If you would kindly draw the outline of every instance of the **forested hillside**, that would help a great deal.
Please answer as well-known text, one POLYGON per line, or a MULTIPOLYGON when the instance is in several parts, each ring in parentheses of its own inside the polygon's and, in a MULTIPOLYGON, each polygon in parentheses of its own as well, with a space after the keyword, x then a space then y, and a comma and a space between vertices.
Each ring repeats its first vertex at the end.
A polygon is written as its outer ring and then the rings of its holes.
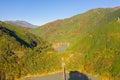
POLYGON ((115 7, 117 8, 99 8, 91 10, 85 13, 74 16, 73 17, 62 20, 58 20, 47 24, 35 29, 30 30, 29 32, 17 26, 10 24, 2 22, 0 22, 0 79, 5 80, 15 80, 28 75, 38 75, 50 72, 53 72, 61 70, 61 58, 64 58, 65 67, 67 71, 79 71, 88 74, 92 75, 96 75, 98 77, 103 80, 119 80, 120 78, 120 69, 119 71, 120 65, 120 7, 115 7), (64 46, 67 50, 61 53, 54 50, 55 47, 60 48, 60 46, 64 46))
POLYGON ((0 79, 3 80, 12 80, 20 78, 29 74, 40 74, 49 72, 61 69, 59 67, 59 58, 57 58, 58 54, 53 51, 55 50, 52 49, 50 44, 42 39, 38 37, 37 37, 30 33, 16 26, 9 24, 3 23, 5 22, 0 22, 0 79), (54 52, 54 56, 53 54, 54 52), (53 66, 55 67, 52 67, 53 66))
POLYGON ((119 71, 120 65, 120 7, 117 7, 113 8, 100 8, 91 10, 85 13, 74 16, 73 17, 62 20, 55 21, 47 24, 35 29, 34 29, 30 31, 36 35, 38 35, 50 42, 54 44, 54 42, 69 42, 70 44, 70 45, 65 52, 66 64, 68 70, 81 70, 82 72, 89 73, 95 75, 97 75, 101 77, 101 79, 105 79, 118 80, 120 79, 120 69, 119 71))
POLYGON ((60 41, 66 42, 70 42, 72 45, 77 40, 82 38, 97 28, 102 26, 106 24, 110 21, 115 21, 119 17, 119 13, 120 7, 117 7, 113 8, 99 8, 90 10, 82 14, 79 14, 70 18, 65 19, 61 20, 57 20, 46 24, 37 28, 31 30, 29 31, 38 36, 40 36, 45 39, 49 41, 50 42, 62 42, 60 41))

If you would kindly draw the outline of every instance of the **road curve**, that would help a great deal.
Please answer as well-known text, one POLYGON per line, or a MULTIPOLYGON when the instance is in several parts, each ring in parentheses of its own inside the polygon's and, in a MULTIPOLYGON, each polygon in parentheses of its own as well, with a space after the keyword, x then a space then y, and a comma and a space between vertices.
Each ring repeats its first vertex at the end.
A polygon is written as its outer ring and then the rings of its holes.
MULTIPOLYGON (((63 77, 62 72, 58 72, 60 73, 51 74, 42 76, 32 77, 28 77, 21 80, 63 80, 63 77)), ((91 76, 85 76, 87 75, 82 76, 84 75, 80 73, 81 74, 77 73, 73 74, 75 73, 70 74, 70 73, 66 75, 66 80, 101 80, 99 78, 91 76)))

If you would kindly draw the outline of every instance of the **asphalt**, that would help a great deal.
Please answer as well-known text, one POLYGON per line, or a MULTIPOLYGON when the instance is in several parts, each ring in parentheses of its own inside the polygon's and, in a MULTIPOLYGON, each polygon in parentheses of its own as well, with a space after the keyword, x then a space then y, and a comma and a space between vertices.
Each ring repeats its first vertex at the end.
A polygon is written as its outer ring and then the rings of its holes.
MULTIPOLYGON (((74 72, 71 72, 67 74, 66 73, 66 80, 100 80, 99 78, 91 76, 88 76, 82 73, 76 71, 72 71, 74 72)), ((32 77, 21 79, 23 80, 65 80, 65 79, 63 79, 63 75, 60 71, 59 73, 52 74, 43 76, 32 77)))

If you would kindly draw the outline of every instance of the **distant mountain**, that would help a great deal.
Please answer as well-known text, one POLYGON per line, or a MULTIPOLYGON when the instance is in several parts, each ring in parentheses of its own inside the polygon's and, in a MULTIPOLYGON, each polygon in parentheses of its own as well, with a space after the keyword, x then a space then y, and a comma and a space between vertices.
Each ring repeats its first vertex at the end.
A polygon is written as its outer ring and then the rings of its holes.
POLYGON ((4 22, 8 23, 19 26, 25 28, 33 28, 37 26, 35 25, 34 25, 25 21, 17 20, 15 21, 6 21, 4 22))

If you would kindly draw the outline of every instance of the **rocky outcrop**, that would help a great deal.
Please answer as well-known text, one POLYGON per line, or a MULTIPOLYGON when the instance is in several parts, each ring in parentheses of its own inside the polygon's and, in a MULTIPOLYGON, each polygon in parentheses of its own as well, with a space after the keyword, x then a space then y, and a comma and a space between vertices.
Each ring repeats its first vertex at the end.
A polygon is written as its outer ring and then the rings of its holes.
POLYGON ((64 45, 68 47, 70 44, 69 42, 55 42, 51 44, 54 44, 51 46, 55 49, 59 48, 64 45))

